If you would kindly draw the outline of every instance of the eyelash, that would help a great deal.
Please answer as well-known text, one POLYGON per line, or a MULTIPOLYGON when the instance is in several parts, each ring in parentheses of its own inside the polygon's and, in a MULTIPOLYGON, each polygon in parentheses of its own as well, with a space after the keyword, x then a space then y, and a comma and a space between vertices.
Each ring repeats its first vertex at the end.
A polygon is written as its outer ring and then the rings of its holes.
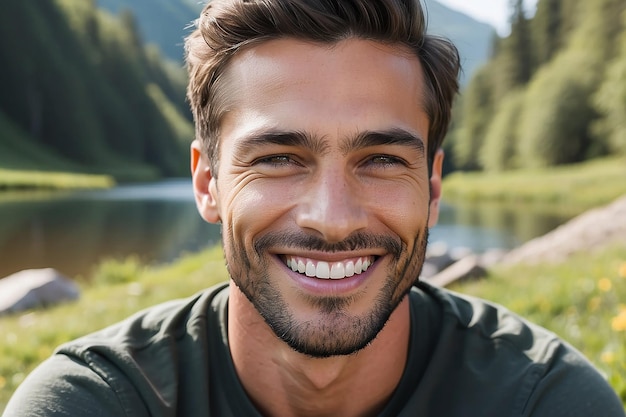
POLYGON ((394 156, 388 155, 376 155, 370 158, 368 162, 374 164, 378 165, 382 165, 385 167, 390 167, 399 164, 403 165, 407 165, 405 161, 400 158, 394 156))
POLYGON ((284 166, 292 164, 299 164, 289 155, 279 154, 277 155, 273 155, 260 158, 254 161, 254 164, 266 164, 274 166, 284 166))
MULTIPOLYGON (((292 165, 300 165, 300 163, 290 155, 286 154, 278 154, 263 157, 254 161, 253 164, 266 164, 275 167, 282 167, 292 165)), ((382 166, 383 168, 396 166, 399 165, 408 166, 407 162, 396 156, 382 154, 372 156, 365 161, 366 165, 382 166)))

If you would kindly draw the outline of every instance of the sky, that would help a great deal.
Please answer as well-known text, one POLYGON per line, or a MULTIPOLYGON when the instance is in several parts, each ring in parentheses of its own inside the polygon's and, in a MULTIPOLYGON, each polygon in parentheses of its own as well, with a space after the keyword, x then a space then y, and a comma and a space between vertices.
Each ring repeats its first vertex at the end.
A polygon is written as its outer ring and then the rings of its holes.
MULTIPOLYGON (((436 0, 450 8, 464 13, 479 21, 490 24, 495 27, 499 35, 504 36, 508 35, 510 29, 508 24, 509 12, 509 6, 510 0, 436 0)), ((536 6, 537 0, 525 0, 525 7, 532 15, 536 6)))

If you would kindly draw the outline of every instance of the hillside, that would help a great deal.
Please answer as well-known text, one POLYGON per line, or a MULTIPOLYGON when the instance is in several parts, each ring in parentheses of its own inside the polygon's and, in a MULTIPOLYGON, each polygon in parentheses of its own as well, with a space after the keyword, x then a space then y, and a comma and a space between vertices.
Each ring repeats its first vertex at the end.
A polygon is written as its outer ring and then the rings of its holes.
MULTIPOLYGON (((0 169, 63 171, 112 175, 123 182, 186 175, 188 145, 194 133, 184 96, 186 76, 181 64, 183 39, 189 30, 189 23, 199 15, 201 4, 193 0, 52 0, 45 2, 23 2, 9 0, 0 16, 0 60, 5 64, 0 69, 0 169)), ((487 58, 492 28, 429 0, 428 9, 431 32, 449 37, 460 47, 466 78, 487 58)))
POLYGON ((495 43, 493 56, 472 77, 456 110, 454 128, 450 135, 448 155, 453 157, 457 170, 483 170, 493 172, 518 169, 530 169, 570 164, 606 156, 626 156, 626 125, 623 118, 626 113, 626 2, 622 0, 600 0, 589 2, 578 0, 538 0, 536 12, 532 18, 525 15, 522 0, 514 0, 511 34, 495 43))
MULTIPOLYGON (((125 10, 130 10, 136 17, 142 34, 148 42, 156 44, 165 55, 172 59, 182 61, 183 55, 183 40, 188 32, 188 28, 191 22, 196 19, 205 1, 199 2, 192 0, 99 0, 97 5, 113 13, 119 13, 125 10)), ((466 81, 479 65, 483 64, 489 57, 490 47, 494 34, 494 30, 491 26, 478 22, 463 14, 450 9, 434 0, 425 0, 425 4, 428 11, 430 32, 448 37, 453 40, 460 50, 464 71, 462 78, 462 83, 466 81)))
POLYGON ((183 59, 183 41, 188 32, 187 28, 193 20, 197 18, 202 8, 204 1, 186 0, 98 0, 98 7, 117 15, 125 10, 130 10, 137 19, 141 34, 147 42, 157 45, 165 56, 181 63, 183 59))
POLYGON ((156 50, 145 48, 132 16, 125 14, 115 17, 96 8, 94 2, 83 0, 54 0, 42 2, 22 2, 13 0, 6 2, 0 17, 0 96, 0 168, 74 171, 111 174, 119 179, 147 179, 184 174, 189 142, 194 135, 184 97, 185 73, 178 65, 167 64, 156 50))
POLYGON ((429 30, 430 33, 444 36, 452 40, 460 51, 462 67, 461 81, 462 85, 465 85, 478 68, 488 60, 491 53, 491 45, 496 35, 495 29, 488 25, 477 21, 462 13, 453 10, 436 1, 428 0, 426 3, 428 12, 429 30))

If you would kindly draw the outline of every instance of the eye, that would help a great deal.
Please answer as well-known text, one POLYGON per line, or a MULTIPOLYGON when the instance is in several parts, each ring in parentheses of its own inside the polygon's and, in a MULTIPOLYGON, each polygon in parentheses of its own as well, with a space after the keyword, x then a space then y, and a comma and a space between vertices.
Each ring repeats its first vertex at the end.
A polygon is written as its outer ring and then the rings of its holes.
POLYGON ((300 164, 291 157, 292 156, 286 155, 273 155, 264 157, 254 160, 254 164, 257 165, 261 164, 264 165, 268 165, 278 167, 291 165, 295 164, 299 165, 300 164))
POLYGON ((388 155, 376 155, 372 157, 366 162, 374 166, 390 167, 402 165, 405 166, 407 165, 405 161, 399 157, 388 155))

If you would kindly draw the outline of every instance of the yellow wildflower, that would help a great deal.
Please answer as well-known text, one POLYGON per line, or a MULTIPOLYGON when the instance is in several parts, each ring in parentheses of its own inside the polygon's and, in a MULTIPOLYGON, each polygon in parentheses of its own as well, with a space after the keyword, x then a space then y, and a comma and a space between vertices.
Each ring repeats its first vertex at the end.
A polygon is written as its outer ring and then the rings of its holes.
POLYGON ((623 262, 619 268, 618 273, 621 278, 626 278, 626 262, 623 262))
POLYGON ((608 365, 609 365, 613 364, 615 360, 615 356, 614 352, 610 351, 606 351, 601 354, 600 360, 604 363, 608 365))
POLYGON ((594 312, 597 311, 601 304, 602 299, 598 296, 589 299, 588 304, 588 309, 590 312, 594 312))
POLYGON ((612 287, 612 283, 610 279, 606 278, 601 278, 598 282, 598 287, 601 291, 606 292, 610 291, 612 287))
POLYGON ((611 326, 614 331, 618 332, 622 331, 626 331, 626 310, 622 309, 619 314, 612 319, 611 326))

